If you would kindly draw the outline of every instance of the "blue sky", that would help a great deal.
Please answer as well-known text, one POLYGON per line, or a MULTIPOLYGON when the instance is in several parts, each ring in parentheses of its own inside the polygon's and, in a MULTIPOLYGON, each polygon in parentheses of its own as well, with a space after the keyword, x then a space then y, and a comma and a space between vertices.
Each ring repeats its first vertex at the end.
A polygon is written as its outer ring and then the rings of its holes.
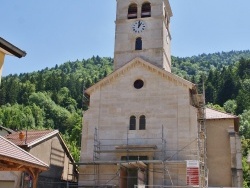
MULTIPOLYGON (((86 59, 94 55, 98 55, 102 57, 113 57, 116 7, 116 0, 76 0, 72 1, 68 0, 27 0, 23 1, 17 0, 1 0, 1 8, 0 15, 1 19, 0 32, 0 36, 27 52, 27 56, 21 59, 9 56, 6 57, 4 66, 3 75, 35 71, 61 64, 65 62, 86 59)), ((171 7, 174 15, 171 20, 172 48, 172 55, 183 57, 208 53, 235 50, 245 50, 250 49, 250 0, 244 0, 236 1, 234 0, 170 0, 171 7)))

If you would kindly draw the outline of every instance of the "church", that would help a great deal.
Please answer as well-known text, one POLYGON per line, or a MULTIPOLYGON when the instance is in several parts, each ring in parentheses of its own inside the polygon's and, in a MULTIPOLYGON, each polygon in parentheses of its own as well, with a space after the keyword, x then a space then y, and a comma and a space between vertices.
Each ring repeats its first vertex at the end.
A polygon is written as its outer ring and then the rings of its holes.
POLYGON ((205 107, 205 96, 198 92, 196 85, 176 75, 171 72, 171 44, 170 21, 173 14, 168 0, 117 0, 114 59, 114 72, 86 90, 84 95, 89 97, 89 109, 83 113, 83 120, 81 154, 79 165, 79 186, 83 187, 124 188, 148 188, 169 187, 173 188, 208 187, 242 187, 241 144, 239 134, 239 118, 233 115, 220 112, 205 107))

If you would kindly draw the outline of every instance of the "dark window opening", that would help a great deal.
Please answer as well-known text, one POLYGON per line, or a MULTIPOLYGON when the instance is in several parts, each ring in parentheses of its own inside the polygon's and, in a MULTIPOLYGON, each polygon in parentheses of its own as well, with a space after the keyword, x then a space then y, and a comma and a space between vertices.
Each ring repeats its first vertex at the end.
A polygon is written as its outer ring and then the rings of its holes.
POLYGON ((131 116, 130 119, 130 123, 129 130, 136 130, 136 117, 135 116, 131 116))
POLYGON ((133 4, 135 3, 131 4, 130 5, 128 9, 128 17, 127 15, 128 19, 133 19, 137 18, 137 4, 133 4))
POLYGON ((142 41, 141 37, 137 38, 136 39, 135 46, 135 50, 142 50, 142 41))
POLYGON ((148 3, 144 3, 142 6, 141 12, 141 16, 142 18, 147 17, 151 17, 151 7, 150 3, 146 2, 148 3))
POLYGON ((137 89, 141 89, 144 85, 144 82, 141 80, 136 80, 134 83, 134 87, 137 89))
POLYGON ((141 117, 140 115, 139 124, 139 130, 145 130, 146 128, 146 119, 144 115, 142 115, 141 117))

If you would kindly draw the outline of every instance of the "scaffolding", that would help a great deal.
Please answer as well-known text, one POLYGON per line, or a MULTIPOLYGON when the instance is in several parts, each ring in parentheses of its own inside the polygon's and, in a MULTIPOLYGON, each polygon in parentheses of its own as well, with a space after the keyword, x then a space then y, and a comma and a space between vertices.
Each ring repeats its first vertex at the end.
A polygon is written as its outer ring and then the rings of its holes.
MULTIPOLYGON (((167 150, 167 144, 164 133, 164 128, 162 124, 162 133, 161 138, 129 138, 129 127, 127 131, 126 139, 104 139, 99 137, 99 130, 95 127, 94 136, 94 142, 93 161, 78 163, 79 165, 92 166, 93 168, 93 172, 85 174, 78 174, 81 176, 87 176, 88 185, 84 185, 83 187, 92 187, 109 188, 120 187, 123 176, 122 169, 130 169, 132 166, 143 172, 152 173, 150 172, 161 174, 162 180, 161 186, 176 188, 181 187, 185 188, 196 187, 191 185, 181 186, 176 185, 176 179, 182 179, 177 176, 183 176, 187 175, 179 173, 178 169, 182 166, 186 164, 187 160, 197 160, 199 163, 199 188, 208 188, 207 152, 206 147, 206 129, 205 122, 206 118, 205 107, 205 102, 204 95, 200 94, 192 93, 192 105, 197 108, 197 138, 178 150, 167 150), (114 173, 106 174, 101 169, 106 166, 111 166, 116 169, 114 173), (146 159, 142 158, 142 153, 150 154, 151 157, 146 159), (193 150, 188 147, 193 144, 197 144, 197 149, 193 150), (116 158, 106 158, 112 153, 116 158), (118 156, 123 156, 123 159, 116 160, 118 156), (131 160, 131 156, 137 156, 137 159, 133 158, 131 160), (186 158, 181 158, 178 156, 186 156, 186 158)), ((133 179, 134 177, 127 176, 126 178, 130 178, 133 179)), ((156 187, 159 185, 154 185, 151 187, 156 187)))
MULTIPOLYGON (((166 177, 166 173, 163 172, 169 172, 167 167, 167 163, 162 162, 167 160, 166 153, 166 141, 164 138, 164 131, 162 126, 162 138, 135 138, 133 139, 129 138, 129 129, 127 130, 127 134, 126 139, 99 139, 98 133, 98 129, 95 127, 94 143, 93 162, 94 168, 95 186, 100 187, 110 186, 108 182, 116 180, 117 183, 111 186, 115 187, 119 187, 121 176, 120 172, 121 168, 125 168, 129 169, 131 166, 135 167, 140 170, 145 171, 146 168, 145 164, 159 164, 163 163, 163 168, 162 167, 163 177, 162 181, 164 185, 166 177), (119 166, 119 170, 114 174, 106 174, 107 177, 111 175, 110 179, 106 179, 104 185, 100 180, 98 175, 100 170, 100 165, 115 165, 119 166), (106 153, 123 153, 123 159, 119 160, 114 160, 108 161, 98 160, 101 158, 101 154, 105 154, 106 153), (161 160, 146 159, 140 156, 142 152, 151 153, 156 158, 161 158, 161 160), (133 153, 133 156, 131 160, 131 153, 133 153), (110 145, 110 142, 115 143, 110 145), (143 142, 143 145, 139 144, 143 142)), ((132 179, 134 177, 128 177, 132 179)))
MULTIPOLYGON (((162 178, 162 185, 171 185, 172 187, 176 187, 176 179, 182 179, 177 176, 184 176, 187 174, 178 172, 179 167, 183 168, 186 164, 186 160, 201 160, 200 164, 204 164, 205 160, 200 155, 199 150, 201 151, 205 150, 200 148, 206 145, 201 145, 200 138, 198 138, 199 149, 191 150, 189 146, 196 143, 198 139, 196 139, 189 143, 185 146, 176 151, 166 150, 167 146, 167 143, 164 137, 164 128, 162 125, 162 134, 161 138, 129 138, 129 131, 127 131, 127 139, 99 139, 98 128, 95 128, 94 139, 94 143, 93 162, 87 162, 79 163, 79 165, 85 165, 89 166, 92 165, 94 169, 93 174, 80 174, 80 175, 89 177, 89 181, 93 182, 94 186, 88 186, 91 187, 120 187, 121 182, 123 177, 122 169, 129 169, 132 167, 137 169, 143 172, 150 173, 158 173, 162 178), (118 168, 115 173, 109 174, 104 174, 104 171, 99 169, 106 166, 112 166, 118 168), (116 155, 123 156, 119 160, 111 158, 105 159, 110 153, 115 153, 114 157, 116 155), (150 158, 144 158, 143 153, 147 153, 147 156, 150 152, 150 158), (185 158, 179 159, 179 156, 189 156, 185 158)), ((134 177, 127 176, 126 178, 134 179, 134 177)), ((200 178, 200 182, 202 182, 203 178, 200 178)), ((193 187, 191 186, 181 186, 184 187, 193 187)), ((146 184, 149 182, 142 182, 146 184)), ((184 185, 187 182, 183 182, 184 185)), ((199 187, 205 187, 204 185, 199 187)))
POLYGON ((208 186, 208 177, 207 158, 207 147, 206 135, 207 137, 205 121, 206 121, 206 112, 205 101, 204 82, 203 85, 203 94, 197 94, 193 95, 193 100, 194 104, 197 108, 198 130, 198 145, 199 151, 198 149, 199 163, 199 187, 202 188, 207 188, 208 186))

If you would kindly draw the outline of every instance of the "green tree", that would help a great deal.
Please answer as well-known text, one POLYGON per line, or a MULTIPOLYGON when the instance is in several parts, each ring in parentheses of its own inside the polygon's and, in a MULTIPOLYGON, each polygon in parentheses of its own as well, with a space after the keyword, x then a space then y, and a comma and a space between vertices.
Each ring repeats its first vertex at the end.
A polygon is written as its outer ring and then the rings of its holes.
POLYGON ((249 188, 250 186, 250 168, 248 163, 247 162, 247 157, 249 153, 250 155, 250 139, 245 139, 243 138, 241 142, 242 144, 242 157, 243 155, 242 161, 243 177, 244 182, 243 180, 243 182, 244 188, 249 188))
POLYGON ((31 109, 27 106, 17 104, 11 105, 8 104, 3 106, 0 109, 0 122, 5 126, 11 129, 15 130, 19 130, 26 129, 35 128, 35 119, 33 116, 31 109))
POLYGON ((18 97, 19 100, 18 101, 19 104, 28 104, 28 100, 30 95, 35 92, 36 88, 35 90, 36 87, 35 84, 31 84, 31 83, 29 80, 24 83, 20 83, 20 89, 18 97))
POLYGON ((238 64, 238 74, 241 79, 250 78, 250 59, 247 60, 243 58, 241 58, 238 64))
POLYGON ((207 107, 221 112, 225 112, 224 108, 217 104, 208 103, 207 106, 207 107))
POLYGON ((222 78, 219 85, 218 91, 218 95, 216 103, 222 105, 228 100, 230 99, 234 99, 237 95, 238 94, 237 91, 238 91, 237 80, 231 68, 224 68, 224 69, 221 75, 222 77, 222 78))
POLYGON ((236 113, 237 105, 236 101, 234 100, 229 100, 225 102, 223 106, 223 107, 227 113, 235 114, 236 113))
POLYGON ((240 133, 242 137, 246 139, 250 139, 250 110, 245 110, 240 116, 239 114, 240 120, 240 133))
POLYGON ((241 113, 245 110, 250 110, 250 93, 249 95, 250 91, 250 79, 247 79, 243 80, 243 81, 241 85, 241 90, 240 88, 237 98, 236 96, 237 105, 238 105, 237 109, 237 113, 241 113))

